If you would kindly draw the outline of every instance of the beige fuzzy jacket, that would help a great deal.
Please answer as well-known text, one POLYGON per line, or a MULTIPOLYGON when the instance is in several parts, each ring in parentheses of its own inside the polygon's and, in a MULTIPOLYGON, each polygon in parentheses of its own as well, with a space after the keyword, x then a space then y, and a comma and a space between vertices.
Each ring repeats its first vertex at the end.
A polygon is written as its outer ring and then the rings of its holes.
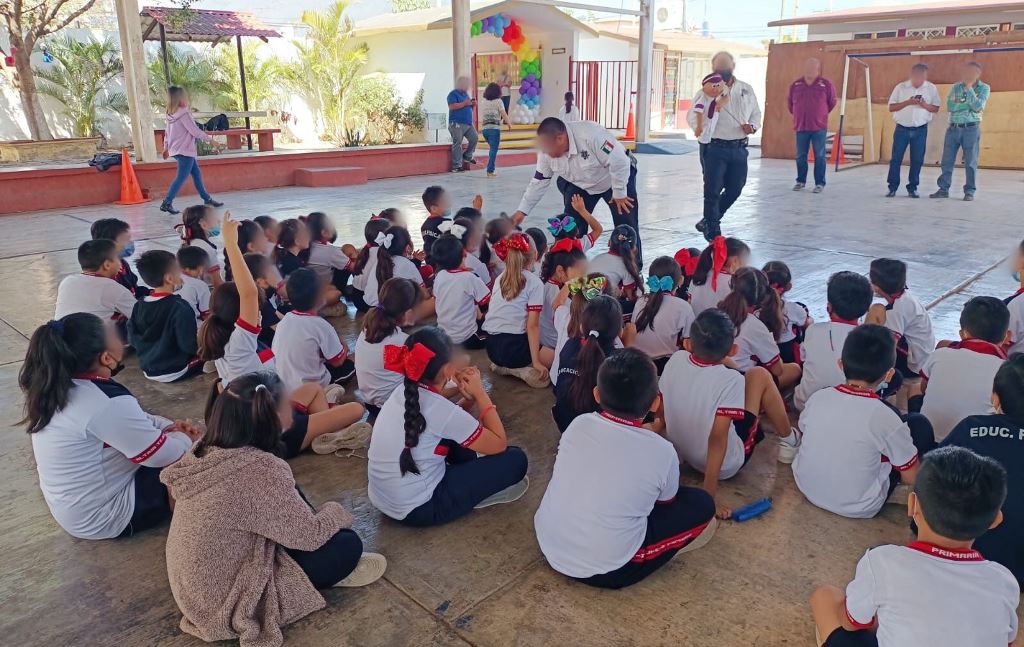
POLYGON ((190 451, 180 461, 162 470, 161 478, 177 501, 165 549, 170 587, 183 616, 180 629, 206 641, 238 639, 242 647, 269 647, 283 644, 282 627, 324 607, 326 602, 298 565, 285 551, 285 547, 305 551, 318 549, 339 530, 351 525, 352 516, 337 503, 328 502, 317 513, 299 496, 289 464, 269 453, 253 448, 227 449, 211 448, 201 459, 190 451))

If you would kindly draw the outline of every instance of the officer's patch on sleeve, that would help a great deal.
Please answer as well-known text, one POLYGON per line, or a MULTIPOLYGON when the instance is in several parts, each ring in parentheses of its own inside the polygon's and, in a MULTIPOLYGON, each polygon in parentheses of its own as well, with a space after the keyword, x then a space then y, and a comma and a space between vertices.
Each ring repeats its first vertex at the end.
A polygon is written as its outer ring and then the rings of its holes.
POLYGON ((607 154, 611 154, 614 149, 614 145, 613 142, 607 140, 601 145, 600 149, 603 153, 607 154))

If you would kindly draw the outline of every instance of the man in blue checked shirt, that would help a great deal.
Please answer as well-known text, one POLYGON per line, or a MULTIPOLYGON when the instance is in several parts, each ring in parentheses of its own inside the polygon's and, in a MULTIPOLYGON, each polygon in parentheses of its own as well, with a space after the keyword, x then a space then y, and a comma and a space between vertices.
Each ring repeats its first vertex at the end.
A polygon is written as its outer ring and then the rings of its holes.
POLYGON ((982 68, 979 63, 972 61, 963 65, 961 81, 953 85, 948 94, 946 103, 949 114, 949 125, 945 135, 941 166, 942 170, 937 182, 938 190, 930 195, 931 198, 948 198, 952 179, 952 175, 958 152, 962 148, 965 171, 964 201, 973 201, 976 188, 975 179, 977 168, 980 143, 980 124, 985 106, 990 94, 990 87, 980 80, 982 68))

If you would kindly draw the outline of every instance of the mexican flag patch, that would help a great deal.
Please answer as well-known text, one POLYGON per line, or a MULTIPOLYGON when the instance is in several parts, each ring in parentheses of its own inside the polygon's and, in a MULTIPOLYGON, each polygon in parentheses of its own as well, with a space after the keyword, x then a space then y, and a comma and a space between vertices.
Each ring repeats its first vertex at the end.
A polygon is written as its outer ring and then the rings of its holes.
POLYGON ((607 140, 601 145, 600 150, 605 154, 611 154, 614 149, 614 144, 610 141, 607 140))

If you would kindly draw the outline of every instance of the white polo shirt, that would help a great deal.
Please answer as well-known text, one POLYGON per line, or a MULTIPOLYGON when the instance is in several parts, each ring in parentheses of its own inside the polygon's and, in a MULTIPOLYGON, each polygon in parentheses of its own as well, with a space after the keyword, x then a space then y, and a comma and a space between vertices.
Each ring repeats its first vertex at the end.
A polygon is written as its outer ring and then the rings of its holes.
POLYGON ((886 326, 899 337, 906 338, 909 352, 907 364, 911 371, 918 372, 934 349, 936 344, 929 314, 923 305, 908 290, 904 290, 886 309, 886 326))
POLYGON ((340 247, 331 244, 313 240, 310 245, 307 266, 314 271, 323 285, 330 285, 333 278, 333 270, 345 270, 352 261, 342 251, 340 247))
POLYGON ((201 239, 192 239, 187 246, 197 247, 201 249, 206 253, 208 261, 207 270, 207 283, 212 284, 211 278, 209 280, 209 275, 215 272, 219 272, 222 270, 218 248, 213 244, 201 239))
POLYGON ((803 434, 802 444, 793 464, 793 473, 798 487, 811 503, 839 515, 852 518, 869 518, 876 515, 888 498, 890 470, 905 471, 918 463, 918 455, 906 423, 875 394, 842 385, 819 391, 809 398, 798 424, 803 434))
POLYGON ((1014 642, 1018 628, 1016 610, 1021 592, 1015 578, 1004 566, 985 560, 978 551, 971 549, 949 549, 922 542, 915 542, 907 546, 885 545, 868 550, 858 563, 855 577, 846 587, 846 618, 857 627, 867 628, 876 617, 878 622, 877 637, 879 647, 1000 647, 1014 642))
POLYGON ((605 252, 594 257, 589 263, 588 273, 600 273, 606 276, 618 295, 625 289, 630 289, 634 287, 636 282, 628 272, 621 256, 610 252, 605 252))
POLYGON ((129 318, 137 300, 129 290, 112 278, 101 276, 88 272, 66 276, 59 284, 55 308, 54 319, 60 319, 68 314, 79 313, 91 313, 106 321, 112 320, 123 321, 129 318))
MULTIPOLYGON (((890 105, 903 102, 917 95, 921 95, 925 103, 939 107, 943 102, 935 85, 927 80, 919 87, 914 87, 909 79, 896 85, 891 94, 888 103, 890 105)), ((891 113, 896 124, 906 127, 918 127, 928 124, 935 114, 920 106, 912 105, 891 113)))
POLYGON ((518 295, 507 301, 501 290, 501 280, 504 274, 498 276, 494 284, 483 328, 489 334, 524 334, 526 330, 528 312, 542 312, 544 301, 544 287, 540 280, 532 273, 524 271, 525 285, 518 295))
POLYGON ((204 281, 182 273, 183 284, 177 294, 188 303, 196 314, 197 322, 201 322, 209 315, 211 290, 208 284, 204 281))
POLYGON ((468 252, 464 257, 464 266, 469 269, 483 282, 487 285, 490 285, 491 281, 490 271, 486 264, 481 261, 478 257, 468 252))
POLYGON ((375 422, 368 452, 368 496, 373 505, 386 515, 397 520, 403 519, 414 509, 430 500, 436 487, 445 475, 447 450, 440 442, 446 439, 465 447, 472 445, 483 432, 482 424, 463 409, 432 390, 421 386, 419 390, 419 408, 427 424, 411 453, 419 471, 418 475, 411 472, 402 475, 399 464, 400 456, 405 446, 405 399, 404 388, 395 389, 383 406, 375 422))
POLYGON ((806 307, 794 301, 790 301, 782 300, 782 309, 784 325, 778 340, 779 343, 786 343, 796 338, 796 329, 805 329, 813 323, 813 319, 810 315, 806 307))
POLYGON ((700 285, 691 284, 689 291, 690 295, 690 303, 696 316, 707 309, 717 308, 719 303, 732 291, 730 285, 733 274, 725 272, 720 272, 717 279, 717 286, 713 289, 710 275, 704 284, 700 285))
POLYGON ((745 371, 760 365, 769 368, 781 361, 778 345, 773 335, 756 314, 748 314, 737 332, 736 343, 739 349, 733 360, 740 370, 745 371))
MULTIPOLYGON (((745 419, 745 381, 742 374, 721 364, 707 364, 683 349, 674 354, 668 362, 660 379, 660 387, 663 397, 667 438, 675 448, 681 461, 702 472, 706 470, 709 439, 716 416, 724 416, 735 422, 745 419)), ((720 472, 720 479, 728 479, 736 474, 744 464, 745 450, 743 441, 731 426, 728 436, 727 449, 720 472)))
POLYGON ((921 413, 927 417, 933 428, 936 441, 941 442, 958 423, 966 417, 990 412, 994 378, 996 373, 1005 360, 1006 355, 1000 347, 986 341, 975 339, 966 339, 936 350, 927 359, 921 369, 922 377, 928 380, 921 413))
POLYGON ((562 286, 550 280, 543 284, 544 294, 544 300, 543 307, 540 318, 541 336, 541 345, 553 348, 557 345, 558 337, 558 330, 555 328, 553 303, 561 291, 562 286))
POLYGON ((258 340, 261 329, 259 325, 254 325, 238 319, 225 347, 223 357, 214 361, 219 376, 225 386, 237 377, 250 373, 260 371, 267 371, 276 372, 275 354, 272 349, 261 344, 258 340))
MULTIPOLYGON (((419 269, 413 261, 403 256, 393 256, 394 266, 392 278, 403 278, 412 280, 418 285, 423 285, 424 281, 419 269)), ((365 303, 373 307, 379 303, 379 294, 380 284, 377 278, 377 262, 375 262, 372 269, 367 278, 364 296, 365 303)), ((372 254, 375 258, 380 252, 380 248, 376 249, 377 254, 372 254)), ((364 272, 365 274, 369 269, 369 262, 364 272)))
POLYGON ((1024 298, 1019 298, 1022 293, 1024 293, 1024 288, 1022 288, 1003 301, 1007 306, 1010 313, 1009 328, 1011 335, 1011 345, 1007 353, 1010 354, 1018 352, 1024 352, 1024 298))
POLYGON ((669 502, 676 497, 679 487, 679 463, 668 441, 634 421, 626 421, 601 413, 588 413, 575 418, 560 439, 552 475, 534 520, 538 543, 542 552, 553 569, 570 577, 584 578, 616 570, 638 556, 650 559, 648 555, 638 555, 645 538, 648 518, 658 501, 669 502))
POLYGON ((478 308, 489 301, 492 292, 474 272, 464 267, 454 270, 442 270, 434 277, 433 292, 436 299, 437 324, 448 334, 454 344, 462 344, 478 331, 477 316, 478 308))
MULTIPOLYGON (((678 339, 689 337, 691 325, 696 317, 691 305, 684 300, 666 292, 650 327, 638 332, 632 347, 641 350, 653 359, 669 356, 679 349, 678 339)), ((638 299, 632 317, 633 323, 637 321, 650 299, 649 295, 643 294, 638 299)))
POLYGON ((317 383, 326 388, 331 383, 330 374, 325 364, 345 359, 348 353, 333 326, 323 318, 315 313, 293 310, 285 315, 278 324, 272 344, 277 366, 277 372, 289 393, 308 382, 317 383))
POLYGON ((360 291, 365 292, 368 280, 370 276, 375 275, 377 258, 377 244, 368 244, 368 250, 367 261, 362 270, 359 274, 354 274, 352 278, 352 287, 360 291))
MULTIPOLYGON (((557 378, 560 366, 560 358, 561 352, 568 339, 568 325, 570 317, 570 300, 566 300, 555 310, 554 317, 554 324, 557 334, 557 340, 554 348, 555 352, 553 362, 549 374, 552 386, 557 385, 557 378)), ((624 347, 620 338, 616 338, 613 345, 616 349, 624 347)))
POLYGON ((384 347, 390 345, 403 345, 409 336, 397 327, 390 335, 380 342, 376 343, 367 342, 365 330, 360 333, 356 342, 354 362, 359 389, 365 402, 381 408, 387 399, 397 387, 403 384, 404 377, 399 373, 383 368, 383 357, 384 347))
POLYGON ((803 371, 800 383, 795 388, 794 403, 797 410, 802 410, 809 397, 819 390, 836 386, 845 383, 845 376, 838 365, 847 336, 856 328, 858 322, 830 320, 813 324, 807 329, 801 348, 801 353, 803 360, 803 371))

